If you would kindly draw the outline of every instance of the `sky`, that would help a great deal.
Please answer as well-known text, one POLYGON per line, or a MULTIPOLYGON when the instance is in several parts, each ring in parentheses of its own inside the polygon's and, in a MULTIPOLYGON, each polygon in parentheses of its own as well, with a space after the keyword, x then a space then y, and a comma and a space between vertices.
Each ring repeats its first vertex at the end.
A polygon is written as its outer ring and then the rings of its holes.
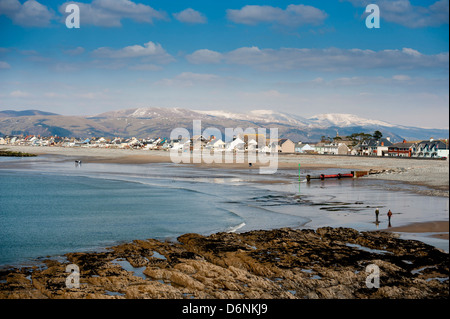
POLYGON ((18 110, 35 109, 67 115, 93 115, 112 110, 141 107, 176 107, 197 110, 223 110, 234 112, 267 109, 309 117, 325 113, 346 113, 397 124, 430 128, 449 128, 449 0, 412 1, 408 0, 238 1, 191 0, 187 1, 87 0, 76 2, 33 0, 0 0, 0 110, 18 110), (371 3, 379 6, 380 28, 366 27, 366 7, 371 3), (80 28, 66 27, 67 4, 78 4, 80 18, 80 28))

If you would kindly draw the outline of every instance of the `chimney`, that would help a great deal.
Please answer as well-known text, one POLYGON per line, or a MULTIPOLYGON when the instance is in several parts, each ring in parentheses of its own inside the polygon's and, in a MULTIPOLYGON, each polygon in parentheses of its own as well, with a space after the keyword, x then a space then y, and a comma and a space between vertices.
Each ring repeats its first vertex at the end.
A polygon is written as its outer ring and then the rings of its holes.
POLYGON ((404 138, 403 143, 406 143, 406 140, 404 138))

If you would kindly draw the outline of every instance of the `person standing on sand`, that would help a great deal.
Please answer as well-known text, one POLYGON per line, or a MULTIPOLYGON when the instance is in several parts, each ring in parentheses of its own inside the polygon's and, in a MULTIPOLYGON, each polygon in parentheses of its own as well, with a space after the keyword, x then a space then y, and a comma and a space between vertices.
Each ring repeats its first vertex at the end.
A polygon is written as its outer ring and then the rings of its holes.
POLYGON ((391 219, 392 213, 390 209, 387 214, 389 222, 389 226, 387 227, 391 227, 391 219))

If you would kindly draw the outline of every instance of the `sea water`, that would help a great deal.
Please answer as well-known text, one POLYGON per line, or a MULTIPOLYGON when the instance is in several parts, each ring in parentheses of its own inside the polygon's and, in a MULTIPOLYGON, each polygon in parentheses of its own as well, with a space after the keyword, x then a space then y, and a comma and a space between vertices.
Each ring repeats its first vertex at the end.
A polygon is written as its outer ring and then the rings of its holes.
MULTIPOLYGON (((2 160, 0 167, 0 266, 28 263, 39 257, 57 257, 69 252, 90 251, 137 239, 154 238, 164 240, 175 240, 180 235, 192 232, 206 235, 221 231, 242 231, 288 227, 350 227, 360 230, 372 230, 388 228, 387 219, 380 213, 380 224, 374 224, 374 210, 378 207, 382 213, 390 209, 394 210, 393 226, 419 221, 448 220, 448 198, 425 196, 406 191, 391 191, 385 187, 387 182, 378 180, 350 179, 320 181, 308 183, 298 182, 298 171, 281 170, 274 175, 260 175, 257 170, 248 169, 230 170, 216 169, 166 163, 141 164, 137 165, 117 164, 84 163, 80 166, 56 156, 41 156, 37 158, 2 160)), ((448 241, 421 237, 427 241, 448 251, 448 241)))
POLYGON ((276 218, 279 214, 263 208, 249 206, 244 199, 250 194, 257 195, 261 190, 233 187, 233 177, 226 177, 227 183, 219 180, 224 177, 217 173, 212 183, 201 182, 211 174, 184 168, 176 168, 163 164, 149 165, 83 164, 77 168, 71 163, 23 161, 13 169, 0 169, 0 266, 30 263, 34 258, 60 256, 69 252, 96 250, 119 243, 140 239, 154 238, 164 240, 175 240, 180 235, 193 232, 205 235, 222 231, 235 231, 239 229, 269 229, 273 227, 296 226, 304 224, 308 219, 288 215, 283 219, 276 218))

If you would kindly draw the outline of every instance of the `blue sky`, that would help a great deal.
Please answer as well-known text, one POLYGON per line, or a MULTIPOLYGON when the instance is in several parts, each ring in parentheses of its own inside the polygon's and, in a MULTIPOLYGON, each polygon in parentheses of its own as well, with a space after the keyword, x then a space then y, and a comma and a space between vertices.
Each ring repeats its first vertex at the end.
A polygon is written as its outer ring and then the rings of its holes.
POLYGON ((448 128, 449 102, 449 24, 449 0, 418 1, 408 0, 242 1, 172 1, 88 0, 76 2, 33 0, 0 0, 0 109, 36 109, 70 115, 92 115, 111 110, 139 107, 179 107, 197 110, 222 110, 241 112, 257 109, 270 109, 308 117, 323 113, 348 113, 398 124, 436 128, 448 128), (80 29, 68 29, 65 24, 65 6, 71 2, 80 5, 80 29), (380 7, 381 25, 380 29, 367 29, 365 22, 365 8, 372 2, 380 7))

